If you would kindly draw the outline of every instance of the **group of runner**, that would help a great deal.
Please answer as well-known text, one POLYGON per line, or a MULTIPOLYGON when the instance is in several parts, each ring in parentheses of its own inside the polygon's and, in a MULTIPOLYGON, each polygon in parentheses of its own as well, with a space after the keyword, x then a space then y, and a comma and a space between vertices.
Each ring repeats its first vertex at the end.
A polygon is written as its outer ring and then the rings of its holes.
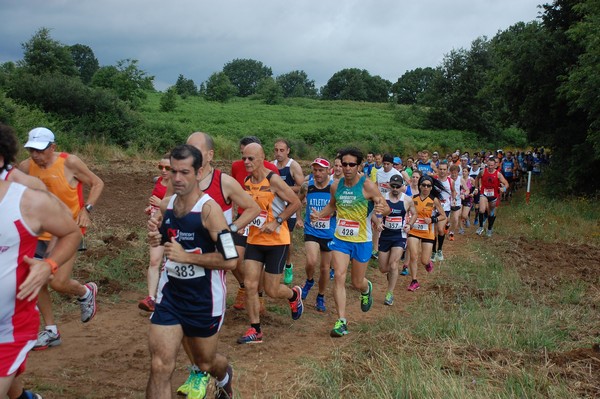
MULTIPOLYGON (((264 296, 288 301, 292 320, 301 319, 306 301, 318 277, 315 310, 327 312, 327 283, 333 279, 332 293, 337 316, 329 335, 340 338, 348 333, 346 279, 349 271, 351 286, 360 292, 360 309, 367 313, 373 304, 373 284, 365 276, 371 258, 378 259, 380 271, 387 276, 384 305, 392 306, 398 276, 410 274, 409 292, 420 288, 417 276, 421 266, 430 273, 435 263, 444 260, 443 247, 446 234, 452 242, 455 232, 462 235, 471 223, 478 225, 477 234, 482 235, 487 220, 487 237, 492 235, 499 199, 520 181, 521 161, 510 152, 482 153, 473 157, 458 151, 441 160, 437 152, 419 151, 416 163, 410 156, 404 166, 400 157, 389 154, 363 153, 355 148, 340 149, 332 161, 320 156, 313 161, 306 177, 299 163, 290 157, 290 144, 284 139, 275 140, 273 162, 269 162, 259 139, 251 135, 240 140, 241 160, 232 163, 231 176, 213 167, 214 143, 210 135, 197 131, 158 162, 160 173, 148 202, 150 255, 147 297, 140 301, 139 308, 152 312, 149 339, 151 365, 146 394, 148 398, 169 398, 177 351, 182 344, 190 361, 190 376, 176 391, 192 399, 205 397, 211 375, 215 378, 215 398, 232 398, 233 370, 226 357, 216 351, 226 305, 225 271, 232 271, 239 285, 233 308, 247 313, 249 328, 236 340, 240 344, 262 343, 264 335, 259 318, 265 311, 264 296), (292 263, 292 235, 295 228, 304 229, 305 269, 300 278, 292 263), (292 286, 294 274, 305 283, 292 286)), ((71 219, 81 228, 87 227, 93 208, 101 194, 103 183, 77 156, 55 152, 54 134, 46 128, 33 129, 25 146, 32 156, 13 169, 14 154, 9 151, 2 155, 2 181, 22 173, 21 182, 32 188, 46 188, 70 208, 71 219), (83 200, 81 185, 90 186, 87 201, 83 200), (29 175, 41 178, 44 187, 37 180, 25 181, 29 175)), ((64 228, 51 242, 38 238, 37 264, 19 255, 15 271, 46 262, 54 276, 50 284, 56 291, 78 295, 84 323, 95 316, 97 286, 93 283, 81 284, 70 278, 76 251, 64 244, 64 228)), ((34 340, 30 331, 10 344, 20 350, 14 359, 1 358, 0 381, 11 379, 6 391, 11 399, 42 397, 11 384, 24 365, 25 353, 32 348, 42 349, 60 344, 60 336, 48 304, 43 306, 44 296, 40 294, 39 303, 46 325, 34 340)), ((13 286, 15 309, 20 307, 18 290, 13 286)))

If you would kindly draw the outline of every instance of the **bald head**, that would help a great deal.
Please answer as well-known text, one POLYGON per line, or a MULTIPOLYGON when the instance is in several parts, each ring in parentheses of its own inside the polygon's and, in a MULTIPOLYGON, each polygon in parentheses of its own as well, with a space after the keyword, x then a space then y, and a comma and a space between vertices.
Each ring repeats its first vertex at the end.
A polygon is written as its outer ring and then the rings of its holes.
POLYGON ((202 153, 203 157, 203 166, 208 164, 212 161, 214 154, 214 142, 211 136, 205 133, 201 132, 194 132, 187 138, 186 144, 191 145, 195 147, 202 153))
POLYGON ((251 143, 244 147, 243 154, 244 156, 249 157, 247 156, 253 157, 256 159, 260 159, 261 163, 265 158, 265 154, 263 149, 261 145, 257 143, 251 143))

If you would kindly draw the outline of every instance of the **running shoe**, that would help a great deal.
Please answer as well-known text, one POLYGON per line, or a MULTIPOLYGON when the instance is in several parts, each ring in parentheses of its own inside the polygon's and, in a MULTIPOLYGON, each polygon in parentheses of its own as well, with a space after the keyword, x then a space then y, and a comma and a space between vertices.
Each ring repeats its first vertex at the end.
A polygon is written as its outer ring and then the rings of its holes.
POLYGON ((378 260, 378 251, 374 250, 373 249, 371 256, 372 259, 377 260, 378 260))
POLYGON ((400 275, 404 276, 408 275, 408 267, 407 265, 403 265, 403 267, 400 273, 400 275))
POLYGON ((302 289, 298 286, 296 286, 292 289, 296 292, 297 296, 296 300, 290 302, 291 314, 293 320, 297 320, 302 316, 303 310, 302 293, 302 289))
POLYGON ((190 389, 187 395, 186 399, 204 399, 206 396, 207 389, 210 379, 210 375, 206 372, 195 372, 195 376, 191 383, 190 389))
POLYGON ((476 234, 480 236, 482 235, 484 231, 484 227, 479 227, 476 232, 476 234))
POLYGON ((215 384, 215 399, 233 399, 233 370, 230 364, 227 368, 228 382, 222 387, 219 386, 217 381, 215 384))
POLYGON ((372 283, 368 280, 367 279, 368 285, 368 291, 365 295, 361 293, 361 309, 364 313, 365 312, 369 311, 371 307, 373 302, 372 293, 372 283))
POLYGON ((348 322, 343 321, 340 319, 338 319, 335 324, 333 329, 331 330, 330 335, 332 337, 341 337, 348 334, 347 323, 348 322))
POLYGON ((454 239, 454 232, 449 232, 449 239, 450 241, 454 241, 455 237, 454 239))
POLYGON ((384 304, 385 305, 389 306, 393 305, 394 301, 394 297, 392 293, 391 292, 387 292, 385 297, 384 304))
POLYGON ((43 397, 39 394, 36 393, 28 390, 24 390, 22 394, 19 398, 21 398, 23 397, 27 399, 43 399, 43 397))
POLYGON ((155 305, 155 301, 151 296, 147 296, 147 297, 143 299, 138 302, 138 308, 145 311, 150 312, 154 312, 155 305))
POLYGON ((38 333, 38 337, 36 342, 33 348, 34 351, 39 351, 47 349, 47 348, 60 345, 62 342, 60 337, 60 333, 58 331, 56 334, 49 330, 43 330, 38 333))
POLYGON ((291 265, 286 265, 284 268, 284 284, 291 284, 293 280, 293 264, 289 264, 291 265))
POLYGON ((316 299, 316 304, 315 306, 317 311, 322 312, 326 312, 325 300, 323 295, 318 295, 316 299))
POLYGON ((464 235, 465 234, 465 230, 461 227, 458 232, 458 234, 464 235))
POLYGON ((437 256, 436 257, 438 261, 443 261, 444 259, 443 253, 442 250, 438 250, 437 252, 437 256))
POLYGON ((450 225, 449 223, 446 223, 444 227, 444 230, 445 234, 448 234, 449 229, 450 225))
POLYGON ((196 376, 197 371, 190 369, 190 373, 187 379, 186 380, 176 391, 177 395, 186 396, 190 392, 192 385, 193 380, 197 377, 196 376))
POLYGON ((314 280, 312 281, 306 280, 305 284, 302 288, 302 300, 305 300, 310 290, 313 286, 314 284, 314 280))
POLYGON ((420 288, 420 285, 417 280, 412 280, 412 281, 408 287, 407 290, 413 292, 420 288))
POLYGON ((262 343, 262 340, 263 336, 262 332, 258 333, 257 332, 255 328, 251 327, 245 332, 246 333, 237 340, 238 344, 247 344, 262 343))
POLYGON ((465 227, 469 228, 470 226, 470 221, 471 220, 467 219, 465 221, 465 227))
POLYGON ((488 237, 492 237, 492 230, 490 229, 488 229, 486 233, 487 238, 488 237))
POLYGON ((334 269, 332 268, 330 268, 330 271, 329 276, 330 280, 333 280, 335 276, 334 269))
POLYGON ((478 217, 476 217, 473 223, 474 226, 478 226, 479 224, 479 222, 478 217))
POLYGON ((433 262, 429 262, 425 267, 426 271, 429 273, 433 272, 434 266, 433 262))
POLYGON ((245 300, 246 296, 245 292, 245 288, 239 287, 236 296, 234 303, 232 307, 237 310, 244 310, 245 308, 245 300))
POLYGON ((97 292, 98 288, 96 284, 92 282, 85 284, 85 285, 90 291, 85 299, 78 299, 81 311, 81 321, 84 323, 88 322, 95 316, 97 308, 96 301, 97 292))

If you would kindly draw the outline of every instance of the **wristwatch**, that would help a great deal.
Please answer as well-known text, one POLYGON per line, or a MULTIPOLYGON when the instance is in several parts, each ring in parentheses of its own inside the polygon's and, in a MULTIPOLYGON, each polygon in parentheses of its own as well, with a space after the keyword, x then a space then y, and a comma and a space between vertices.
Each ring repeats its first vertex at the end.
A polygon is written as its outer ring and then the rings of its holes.
POLYGON ((232 223, 228 226, 229 228, 232 233, 236 233, 238 230, 238 226, 233 223, 232 223))
POLYGON ((276 223, 279 223, 280 225, 282 224, 284 220, 280 217, 279 216, 274 219, 278 222, 276 223))
POLYGON ((84 207, 88 213, 91 213, 93 209, 93 205, 89 204, 86 204, 84 207))

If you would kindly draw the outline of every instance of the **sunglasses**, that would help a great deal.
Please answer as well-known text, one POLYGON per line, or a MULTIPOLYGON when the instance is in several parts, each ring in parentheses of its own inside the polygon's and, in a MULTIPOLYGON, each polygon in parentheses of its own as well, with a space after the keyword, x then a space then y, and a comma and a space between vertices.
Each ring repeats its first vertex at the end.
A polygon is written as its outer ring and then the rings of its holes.
POLYGON ((433 186, 430 184, 421 184, 420 186, 424 188, 430 188, 433 186))
POLYGON ((171 169, 171 167, 166 165, 159 165, 161 164, 157 165, 158 169, 162 171, 170 171, 171 169))
POLYGON ((395 185, 391 185, 389 186, 393 189, 398 189, 402 187, 399 185, 397 185, 393 184, 395 185))
POLYGON ((253 162, 255 159, 255 157, 242 157, 241 159, 244 161, 249 160, 247 161, 253 162))
POLYGON ((349 162, 342 162, 342 166, 345 167, 356 167, 358 164, 359 163, 349 162))

